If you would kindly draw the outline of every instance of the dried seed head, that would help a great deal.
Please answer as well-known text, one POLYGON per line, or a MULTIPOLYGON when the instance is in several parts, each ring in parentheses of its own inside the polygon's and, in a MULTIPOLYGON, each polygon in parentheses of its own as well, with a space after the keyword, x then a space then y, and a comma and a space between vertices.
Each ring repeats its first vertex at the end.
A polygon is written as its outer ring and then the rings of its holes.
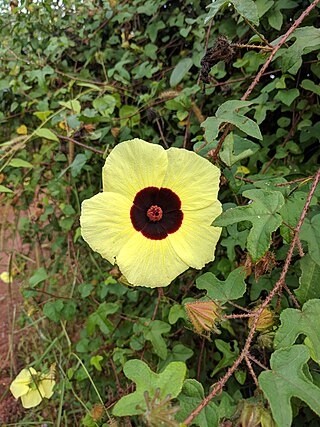
POLYGON ((219 321, 220 314, 222 309, 219 305, 212 301, 198 301, 194 302, 185 304, 185 308, 188 316, 197 333, 200 334, 205 331, 210 332, 213 330, 216 332, 215 324, 218 319, 219 321))
MULTIPOLYGON (((259 331, 264 331, 270 328, 274 325, 274 315, 270 308, 267 307, 263 309, 263 310, 259 317, 258 322, 256 326, 256 330, 259 331)), ((248 320, 248 325, 250 329, 252 325, 254 320, 254 317, 250 317, 248 320)), ((260 308, 261 307, 256 307, 253 312, 257 312, 260 308)))

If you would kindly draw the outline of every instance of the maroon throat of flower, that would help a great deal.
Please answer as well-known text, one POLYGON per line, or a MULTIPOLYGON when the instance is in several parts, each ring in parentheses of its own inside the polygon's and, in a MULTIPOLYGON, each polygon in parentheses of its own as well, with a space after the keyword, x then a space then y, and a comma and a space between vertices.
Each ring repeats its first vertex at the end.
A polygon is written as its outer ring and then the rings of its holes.
POLYGON ((176 232, 181 226, 183 219, 183 213, 181 209, 181 201, 177 194, 168 188, 146 187, 137 193, 134 199, 130 212, 131 222, 135 230, 139 231, 147 238, 153 240, 160 240, 165 239, 168 235, 176 232))

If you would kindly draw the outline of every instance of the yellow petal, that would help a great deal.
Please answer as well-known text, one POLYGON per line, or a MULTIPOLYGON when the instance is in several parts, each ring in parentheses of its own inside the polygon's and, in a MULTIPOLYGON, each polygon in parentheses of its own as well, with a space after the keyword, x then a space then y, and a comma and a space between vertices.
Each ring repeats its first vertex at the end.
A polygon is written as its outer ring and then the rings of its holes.
POLYGON ((151 288, 168 286, 172 280, 188 268, 187 264, 183 262, 173 249, 168 239, 158 240, 153 240, 146 238, 140 233, 136 232, 122 249, 116 259, 118 265, 121 271, 132 285, 149 287, 151 288))
POLYGON ((175 251, 182 260, 191 267, 198 269, 201 269, 207 263, 214 259, 215 248, 221 233, 221 228, 217 227, 213 227, 209 225, 221 212, 221 206, 218 200, 215 204, 203 209, 195 211, 184 211, 184 217, 180 228, 174 234, 169 234, 167 238, 175 251), (208 225, 208 218, 211 219, 208 225))
POLYGON ((30 385, 32 381, 32 376, 35 376, 37 373, 34 368, 31 368, 27 369, 23 369, 14 380, 11 384, 10 386, 10 390, 14 397, 17 398, 29 392, 30 388, 30 385))
POLYGON ((52 379, 48 378, 49 379, 44 378, 41 382, 40 384, 43 390, 43 396, 47 398, 50 398, 53 394, 54 391, 53 390, 55 383, 56 382, 52 379))
POLYGON ((82 208, 80 220, 82 237, 90 246, 93 250, 99 253, 110 262, 114 265, 115 258, 122 248, 134 233, 138 233, 133 228, 130 217, 130 210, 132 205, 132 201, 130 201, 120 194, 109 192, 104 192, 96 195, 89 199, 85 200, 82 204, 82 208))
POLYGON ((13 279, 11 274, 9 272, 5 271, 0 274, 0 278, 4 283, 8 284, 12 283, 13 279))
POLYGON ((21 397, 21 401, 24 408, 31 408, 36 406, 41 403, 43 397, 38 389, 32 390, 30 389, 28 393, 22 396, 21 397))
POLYGON ((183 149, 171 148, 167 150, 168 160, 168 164, 167 173, 163 182, 162 186, 169 188, 177 194, 182 202, 182 211, 200 209, 210 205, 217 200, 217 196, 219 188, 220 176, 220 171, 217 167, 213 165, 207 160, 192 152, 183 149))
POLYGON ((146 187, 150 186, 161 187, 166 171, 168 162, 167 157, 167 153, 161 146, 145 142, 145 141, 136 138, 119 144, 118 144, 107 158, 103 170, 103 190, 106 191, 119 193, 133 200, 137 192, 146 187))
POLYGON ((27 133, 27 127, 23 124, 16 129, 17 134, 22 135, 26 135, 27 133))

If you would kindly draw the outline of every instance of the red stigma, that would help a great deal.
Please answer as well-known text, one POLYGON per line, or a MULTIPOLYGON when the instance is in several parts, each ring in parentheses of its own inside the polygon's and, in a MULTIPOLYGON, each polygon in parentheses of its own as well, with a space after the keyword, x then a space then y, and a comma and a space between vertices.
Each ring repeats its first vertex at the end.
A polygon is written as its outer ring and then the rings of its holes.
POLYGON ((159 221, 162 219, 163 213, 162 209, 158 206, 157 205, 153 205, 148 209, 147 214, 149 220, 154 222, 159 221))

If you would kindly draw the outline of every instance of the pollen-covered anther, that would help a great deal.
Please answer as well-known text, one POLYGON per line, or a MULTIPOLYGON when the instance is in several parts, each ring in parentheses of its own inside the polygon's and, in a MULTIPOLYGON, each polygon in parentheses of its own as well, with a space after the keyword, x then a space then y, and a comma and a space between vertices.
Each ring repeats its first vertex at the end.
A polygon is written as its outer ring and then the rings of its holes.
POLYGON ((153 205, 148 209, 147 214, 149 220, 154 222, 159 221, 162 219, 163 213, 162 209, 158 206, 157 205, 153 205))

